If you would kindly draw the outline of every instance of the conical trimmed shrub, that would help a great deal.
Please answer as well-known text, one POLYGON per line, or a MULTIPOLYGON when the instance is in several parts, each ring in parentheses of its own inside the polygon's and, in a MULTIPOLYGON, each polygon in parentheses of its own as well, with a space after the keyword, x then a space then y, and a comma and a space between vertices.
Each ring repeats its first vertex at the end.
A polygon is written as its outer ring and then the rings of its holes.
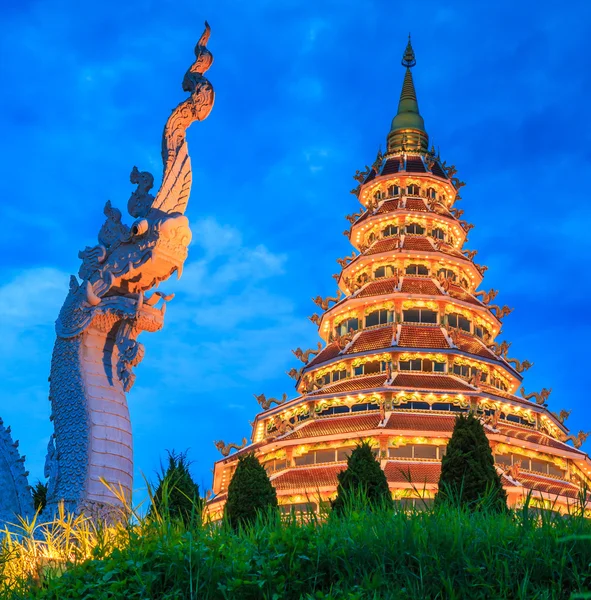
POLYGON ((270 510, 277 509, 278 505, 276 492, 269 479, 267 473, 254 454, 250 453, 239 457, 238 464, 228 488, 228 495, 225 507, 224 518, 234 530, 252 523, 256 520, 258 513, 263 514, 270 510))
POLYGON ((148 515, 153 518, 156 514, 171 519, 180 519, 186 525, 193 521, 200 521, 203 504, 199 491, 199 486, 194 481, 188 469, 190 463, 186 460, 186 453, 177 454, 173 451, 168 453, 168 465, 166 470, 162 469, 156 490, 153 495, 152 502, 148 515))
POLYGON ((332 503, 332 509, 338 514, 343 514, 348 508, 361 503, 364 505, 359 508, 369 508, 382 507, 389 508, 393 507, 392 497, 385 474, 375 456, 371 445, 367 442, 362 442, 354 449, 348 459, 347 468, 338 474, 338 481, 337 496, 332 503))
POLYGON ((495 467, 491 448, 481 423, 471 412, 467 416, 459 415, 456 419, 452 436, 448 444, 446 454, 443 458, 438 490, 435 500, 436 507, 446 503, 477 509, 507 510, 507 496, 495 467))

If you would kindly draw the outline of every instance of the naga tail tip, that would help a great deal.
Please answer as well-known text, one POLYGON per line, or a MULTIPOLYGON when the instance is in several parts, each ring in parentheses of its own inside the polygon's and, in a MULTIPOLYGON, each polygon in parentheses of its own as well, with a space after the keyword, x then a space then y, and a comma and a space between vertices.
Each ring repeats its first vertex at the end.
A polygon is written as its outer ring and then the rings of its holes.
POLYGON ((205 20, 204 25, 204 31, 202 35, 197 44, 197 47, 201 46, 205 47, 208 43, 211 31, 210 25, 209 24, 207 20, 205 20))

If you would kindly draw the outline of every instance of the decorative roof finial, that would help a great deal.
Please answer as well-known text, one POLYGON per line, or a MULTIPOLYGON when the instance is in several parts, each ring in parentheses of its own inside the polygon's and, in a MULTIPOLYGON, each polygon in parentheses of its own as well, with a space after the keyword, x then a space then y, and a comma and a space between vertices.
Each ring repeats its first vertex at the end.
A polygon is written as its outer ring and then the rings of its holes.
POLYGON ((416 61, 414 52, 411 43, 411 37, 409 32, 408 41, 401 63, 402 65, 408 67, 406 68, 411 68, 416 65, 416 61))
POLYGON ((409 35, 408 43, 402 58, 402 65, 406 68, 397 113, 393 120, 388 137, 388 153, 400 151, 411 151, 428 152, 428 136, 426 132, 423 119, 420 114, 411 69, 416 63, 415 56, 409 35))

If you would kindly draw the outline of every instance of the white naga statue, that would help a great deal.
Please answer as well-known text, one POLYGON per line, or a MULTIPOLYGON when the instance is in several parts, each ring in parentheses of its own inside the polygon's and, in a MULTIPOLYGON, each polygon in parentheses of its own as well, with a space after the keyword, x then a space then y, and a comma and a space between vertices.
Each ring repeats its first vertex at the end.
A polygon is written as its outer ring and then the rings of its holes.
MULTIPOLYGON (((56 339, 51 362, 50 387, 51 414, 54 430, 49 442, 44 475, 49 478, 46 511, 50 515, 63 500, 66 510, 106 517, 120 502, 109 488, 117 490, 126 498, 131 498, 133 478, 132 434, 126 395, 134 383, 133 369, 143 358, 144 348, 137 338, 142 331, 157 331, 162 327, 167 302, 171 297, 158 292, 147 294, 175 272, 180 278, 191 238, 188 218, 184 216, 191 188, 191 168, 186 139, 186 129, 195 121, 203 121, 209 114, 214 104, 214 89, 204 75, 214 60, 206 45, 211 30, 206 22, 204 32, 195 49, 196 59, 185 75, 182 89, 191 95, 173 111, 164 128, 162 153, 164 168, 162 185, 155 197, 149 193, 153 185, 153 176, 134 167, 130 181, 138 186, 128 201, 128 212, 135 220, 131 226, 124 224, 121 211, 107 203, 104 210, 107 219, 99 230, 97 246, 88 247, 78 254, 82 261, 77 277, 71 276, 69 291, 56 322, 56 339)), ((0 488, 0 508, 12 503, 0 488)), ((15 511, 27 512, 15 504, 15 511)))

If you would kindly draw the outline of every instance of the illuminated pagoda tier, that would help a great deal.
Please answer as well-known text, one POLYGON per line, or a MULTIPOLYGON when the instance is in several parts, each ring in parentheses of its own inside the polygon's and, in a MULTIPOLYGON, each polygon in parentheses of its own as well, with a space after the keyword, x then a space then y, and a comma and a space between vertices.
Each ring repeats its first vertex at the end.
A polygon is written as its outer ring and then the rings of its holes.
POLYGON ((428 501, 436 493, 441 461, 453 429, 456 415, 471 410, 481 416, 510 505, 518 505, 531 488, 536 502, 564 510, 575 503, 582 482, 591 482, 591 460, 580 448, 587 435, 570 436, 564 422, 569 413, 554 414, 547 408, 548 390, 527 394, 522 383, 523 373, 532 364, 508 357, 509 343, 496 341, 509 307, 495 305, 496 291, 479 291, 486 268, 474 262, 476 252, 463 248, 472 225, 461 219, 463 212, 454 207, 462 183, 428 144, 428 135, 419 112, 411 68, 416 64, 410 40, 402 60, 405 70, 398 110, 387 137, 387 151, 354 177, 360 184, 354 191, 363 210, 347 217, 352 226, 346 233, 357 252, 338 261, 341 267, 336 298, 314 299, 323 313, 311 316, 323 341, 316 350, 294 352, 305 366, 289 373, 297 379, 297 397, 291 400, 257 397, 263 409, 254 419, 251 443, 230 454, 231 446, 216 442, 225 457, 215 464, 213 491, 208 510, 213 517, 220 517, 231 478, 240 454, 253 451, 268 472, 282 506, 313 509, 336 494, 337 474, 345 468, 347 455, 362 438, 373 441, 394 498, 417 504, 415 487, 428 501))

